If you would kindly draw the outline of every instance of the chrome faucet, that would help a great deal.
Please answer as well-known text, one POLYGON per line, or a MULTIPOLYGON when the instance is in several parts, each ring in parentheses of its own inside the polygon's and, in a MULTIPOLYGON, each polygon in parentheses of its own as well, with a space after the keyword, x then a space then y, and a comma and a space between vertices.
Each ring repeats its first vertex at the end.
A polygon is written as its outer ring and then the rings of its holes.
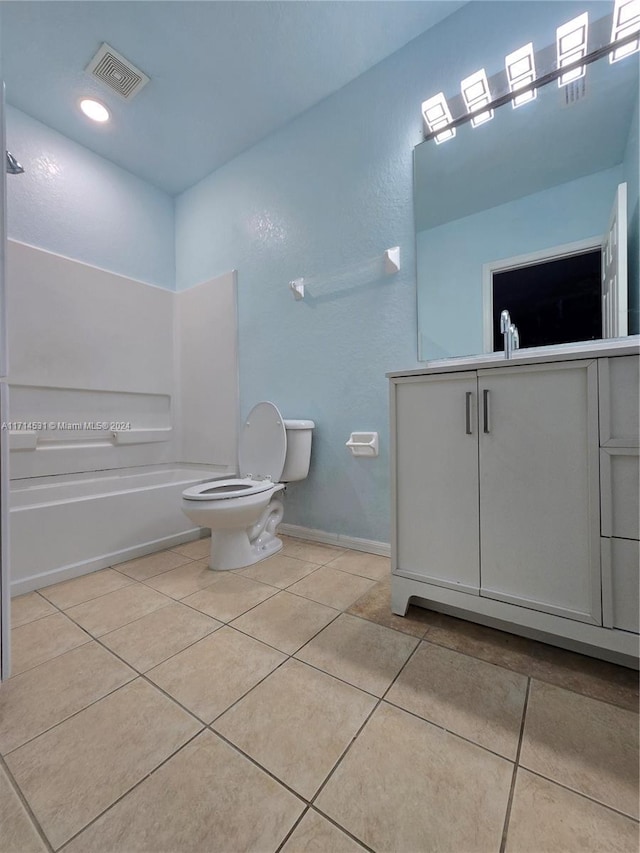
POLYGON ((510 313, 506 309, 501 312, 500 319, 500 328, 504 338, 504 350, 505 358, 509 359, 514 351, 518 349, 520 345, 518 328, 511 322, 510 313))

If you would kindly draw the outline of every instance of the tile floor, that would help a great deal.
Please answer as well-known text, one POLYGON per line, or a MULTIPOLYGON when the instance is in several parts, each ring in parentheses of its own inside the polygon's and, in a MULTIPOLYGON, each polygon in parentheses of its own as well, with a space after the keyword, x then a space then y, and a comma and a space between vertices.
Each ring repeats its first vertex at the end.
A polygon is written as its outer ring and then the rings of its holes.
POLYGON ((200 540, 16 598, 13 603, 14 676, 0 689, 0 850, 4 853, 63 850, 67 853, 247 853, 356 853, 360 851, 490 853, 625 853, 638 852, 638 679, 632 671, 414 607, 404 619, 390 614, 389 559, 288 538, 283 551, 267 561, 240 571, 215 574, 207 569, 208 540, 200 540))

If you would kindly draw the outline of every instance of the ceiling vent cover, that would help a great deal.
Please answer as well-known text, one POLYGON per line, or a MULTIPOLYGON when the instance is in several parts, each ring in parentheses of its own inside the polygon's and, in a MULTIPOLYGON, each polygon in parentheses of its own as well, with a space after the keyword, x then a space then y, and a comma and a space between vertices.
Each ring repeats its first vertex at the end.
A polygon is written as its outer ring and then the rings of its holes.
POLYGON ((573 106, 575 103, 583 99, 587 95, 586 84, 586 77, 584 76, 567 84, 562 88, 563 94, 561 97, 561 105, 565 107, 573 106))
POLYGON ((107 44, 104 42, 87 67, 86 71, 125 99, 130 101, 148 83, 150 78, 107 44))

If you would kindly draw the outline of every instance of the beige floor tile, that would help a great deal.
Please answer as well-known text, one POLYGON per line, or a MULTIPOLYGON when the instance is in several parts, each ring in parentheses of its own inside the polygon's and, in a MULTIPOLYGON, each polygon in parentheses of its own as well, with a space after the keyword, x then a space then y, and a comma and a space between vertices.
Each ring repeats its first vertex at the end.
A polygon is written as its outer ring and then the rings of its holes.
POLYGON ((281 552, 276 555, 246 568, 237 570, 237 574, 283 589, 300 580, 318 568, 319 564, 313 563, 285 555, 281 552))
POLYGON ((65 609, 124 587, 132 583, 131 579, 110 568, 87 574, 77 578, 59 583, 39 590, 40 594, 61 609, 65 609))
POLYGON ((134 678, 136 673, 96 643, 90 642, 8 680, 0 690, 0 753, 5 754, 91 704, 134 678))
POLYGON ((68 609, 66 612, 69 617, 94 636, 98 637, 172 603, 172 599, 142 584, 137 583, 68 609))
POLYGON ((55 608, 45 599, 36 592, 31 592, 20 596, 15 597, 11 599, 11 627, 18 627, 57 612, 55 608))
POLYGON ((335 610, 283 591, 270 598, 234 621, 232 626, 288 654, 292 654, 335 618, 339 613, 335 610))
POLYGON ((282 848, 281 853, 362 853, 364 848, 313 809, 310 809, 302 819, 286 843, 282 848))
POLYGON ((198 731, 201 725, 175 704, 141 679, 137 679, 13 752, 5 760, 52 845, 56 848, 60 846, 149 773, 198 731))
POLYGON ((211 542, 211 537, 205 537, 175 546, 170 550, 194 560, 208 558, 210 554, 211 542))
POLYGON ((214 728, 305 798, 312 797, 355 735, 375 705, 375 699, 350 686, 294 660, 289 660, 214 723, 214 728))
POLYGON ((240 576, 232 572, 219 573, 215 582, 206 588, 183 599, 184 604, 197 609, 223 622, 229 622, 273 595, 277 592, 276 588, 240 576))
POLYGON ((225 625, 213 634, 198 642, 147 673, 147 677, 208 724, 271 672, 286 659, 285 655, 225 625))
POLYGON ((101 637, 101 642, 130 664, 140 672, 145 672, 201 639, 220 627, 221 623, 207 616, 177 602, 174 602, 101 637))
POLYGON ((407 660, 419 641, 409 636, 344 613, 322 631, 297 653, 296 657, 377 696, 382 696, 407 660))
POLYGON ((520 765, 633 817, 637 818, 639 810, 638 761, 638 716, 632 712, 549 685, 534 681, 531 686, 520 758, 520 765))
POLYGON ((385 698, 390 702, 513 760, 516 756, 526 695, 527 680, 526 676, 424 641, 398 678, 385 698))
POLYGON ((636 853, 640 848, 639 826, 634 821, 521 768, 518 771, 507 836, 506 853, 636 853))
POLYGON ((2 767, 0 767, 0 849, 5 853, 45 853, 47 848, 41 839, 19 797, 13 788, 2 767))
POLYGON ((545 682, 549 683, 636 711, 639 703, 639 685, 638 672, 627 668, 558 648, 526 638, 425 609, 421 610, 427 623, 427 640, 516 671, 545 682))
POLYGON ((295 558, 320 565, 323 565, 331 560, 336 558, 339 554, 345 552, 344 548, 287 537, 286 539, 283 538, 284 546, 281 553, 286 556, 295 558))
POLYGON ((327 563, 328 567, 353 574, 368 578, 372 580, 379 581, 390 577, 391 572, 390 563, 390 558, 363 552, 349 550, 327 563))
POLYGON ((92 640, 91 637, 62 613, 57 613, 15 628, 11 630, 12 648, 12 675, 16 675, 92 640))
POLYGON ((389 579, 377 583, 367 592, 347 609, 347 612, 376 623, 420 638, 424 637, 427 627, 426 610, 410 605, 406 617, 400 617, 392 613, 391 606, 391 593, 389 579))
POLYGON ((209 569, 207 560, 200 560, 164 573, 149 579, 144 583, 175 599, 182 599, 208 586, 217 580, 219 574, 209 569))
POLYGON ((195 559, 183 553, 176 553, 171 550, 157 552, 116 565, 115 568, 120 572, 135 580, 141 581, 187 564, 195 559))
POLYGON ((273 779, 210 732, 206 731, 185 747, 66 847, 65 853, 182 853, 274 853, 303 810, 303 803, 273 779))
POLYGON ((443 730, 382 702, 317 799, 317 807, 366 844, 378 851, 438 851, 442 853, 496 853, 500 846, 512 775, 512 764, 443 730))
POLYGON ((289 592, 309 598, 319 603, 339 609, 346 608, 359 598, 375 584, 370 580, 323 566, 290 587, 289 592))

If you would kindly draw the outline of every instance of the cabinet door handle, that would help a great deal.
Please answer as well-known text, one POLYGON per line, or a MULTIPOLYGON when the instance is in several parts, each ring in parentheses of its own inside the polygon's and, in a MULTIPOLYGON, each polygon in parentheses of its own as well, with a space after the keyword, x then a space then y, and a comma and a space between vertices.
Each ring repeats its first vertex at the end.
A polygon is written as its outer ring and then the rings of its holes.
POLYGON ((472 422, 471 418, 472 408, 472 402, 473 392, 466 392, 465 399, 466 430, 467 435, 472 435, 472 422))
POLYGON ((490 423, 489 400, 489 390, 485 389, 483 392, 483 430, 485 434, 490 433, 490 423))

